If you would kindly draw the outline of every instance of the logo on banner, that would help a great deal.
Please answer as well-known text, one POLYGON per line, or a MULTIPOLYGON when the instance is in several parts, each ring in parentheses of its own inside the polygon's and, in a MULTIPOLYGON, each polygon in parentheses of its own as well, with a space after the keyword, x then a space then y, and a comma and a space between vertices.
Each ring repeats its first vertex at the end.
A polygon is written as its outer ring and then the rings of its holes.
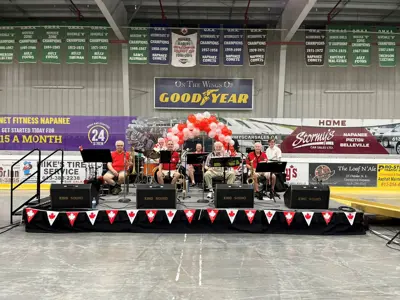
POLYGON ((23 164, 23 172, 25 176, 29 176, 31 174, 32 164, 32 163, 28 161, 24 161, 23 164))
POLYGON ((109 134, 110 126, 109 127, 106 123, 97 122, 87 126, 88 130, 88 138, 90 143, 94 146, 102 146, 106 144, 109 138, 109 134))

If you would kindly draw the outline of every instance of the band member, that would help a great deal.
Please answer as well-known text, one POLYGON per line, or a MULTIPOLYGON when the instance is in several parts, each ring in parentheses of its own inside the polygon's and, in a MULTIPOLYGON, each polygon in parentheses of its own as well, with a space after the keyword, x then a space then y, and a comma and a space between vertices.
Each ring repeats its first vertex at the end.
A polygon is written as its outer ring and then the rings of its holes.
MULTIPOLYGON (((257 141, 254 145, 254 151, 249 153, 247 157, 246 162, 247 169, 251 170, 252 167, 253 169, 253 176, 252 178, 254 182, 253 185, 254 185, 255 195, 257 198, 262 199, 262 196, 259 191, 258 178, 262 175, 266 176, 265 174, 261 173, 255 173, 256 169, 259 162, 265 162, 268 160, 267 156, 265 152, 262 152, 262 144, 258 142, 257 141)), ((250 175, 251 177, 251 172, 250 175)))
POLYGON ((171 184, 175 184, 177 180, 178 180, 180 175, 178 171, 177 170, 177 164, 179 163, 180 157, 178 153, 179 152, 174 151, 174 145, 173 141, 169 140, 167 143, 167 151, 171 151, 171 162, 169 163, 160 163, 159 165, 159 169, 157 173, 158 181, 159 184, 164 184, 164 177, 168 175, 170 175, 172 179, 171 184))
MULTIPOLYGON (((268 140, 269 146, 266 151, 266 154, 269 161, 280 161, 282 157, 282 153, 280 148, 276 146, 275 142, 276 141, 272 138, 268 140)), ((272 194, 273 193, 275 193, 276 175, 274 174, 267 173, 267 178, 269 181, 271 185, 272 194)))
POLYGON ((167 150, 166 142, 164 138, 160 138, 159 137, 158 142, 154 147, 153 150, 158 151, 156 152, 167 150))
MULTIPOLYGON (((212 198, 213 194, 212 179, 217 176, 224 177, 224 167, 213 167, 209 164, 212 158, 230 156, 223 148, 223 144, 220 142, 214 142, 214 152, 210 153, 207 157, 205 164, 205 169, 206 171, 204 175, 204 180, 209 191, 207 198, 212 198)), ((234 183, 235 179, 235 173, 228 169, 225 173, 227 183, 230 184, 234 183)))
MULTIPOLYGON (((195 169, 201 169, 202 165, 203 164, 193 164, 188 166, 188 175, 191 181, 191 186, 195 186, 196 185, 195 181, 194 176, 195 169)), ((196 143, 196 151, 193 153, 203 153, 202 146, 199 142, 197 145, 196 143)))
POLYGON ((129 167, 133 166, 132 159, 129 152, 124 151, 124 141, 117 141, 115 145, 117 150, 111 153, 112 161, 107 164, 108 171, 103 177, 105 182, 110 185, 110 192, 114 195, 118 195, 122 191, 121 186, 125 179, 125 172, 129 167))

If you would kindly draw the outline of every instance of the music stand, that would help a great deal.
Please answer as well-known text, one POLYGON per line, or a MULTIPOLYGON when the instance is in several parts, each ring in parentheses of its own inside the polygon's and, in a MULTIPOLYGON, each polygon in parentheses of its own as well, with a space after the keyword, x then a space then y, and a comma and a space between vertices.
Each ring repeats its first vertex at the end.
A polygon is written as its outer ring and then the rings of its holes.
MULTIPOLYGON (((108 149, 84 149, 80 151, 82 159, 84 163, 95 163, 95 178, 97 181, 97 173, 98 169, 97 164, 99 163, 103 164, 105 163, 112 162, 111 151, 108 149)), ((104 200, 106 199, 104 199, 99 197, 99 199, 104 200)))
MULTIPOLYGON (((275 162, 262 162, 258 163, 255 172, 258 173, 270 173, 272 177, 272 174, 281 173, 285 173, 286 169, 287 162, 273 161, 275 162)), ((275 197, 276 196, 272 194, 272 188, 271 186, 270 196, 271 194, 274 201, 275 202, 276 202, 275 197)), ((279 194, 277 198, 280 198, 279 194)))
POLYGON ((209 201, 205 199, 204 198, 204 163, 209 153, 207 152, 204 152, 200 153, 193 153, 187 154, 187 164, 192 165, 200 164, 202 165, 203 179, 202 198, 196 202, 201 203, 208 203, 209 201))
POLYGON ((240 165, 241 164, 241 160, 240 157, 215 157, 210 159, 210 165, 213 167, 223 167, 223 184, 225 184, 226 178, 226 168, 229 167, 235 167, 240 165))

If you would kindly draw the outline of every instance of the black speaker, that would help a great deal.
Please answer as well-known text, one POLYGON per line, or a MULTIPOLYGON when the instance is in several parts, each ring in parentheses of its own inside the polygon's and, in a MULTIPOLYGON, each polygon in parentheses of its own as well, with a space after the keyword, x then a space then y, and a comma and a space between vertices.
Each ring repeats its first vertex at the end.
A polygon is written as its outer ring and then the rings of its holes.
POLYGON ((152 185, 146 184, 137 184, 136 209, 176 209, 176 192, 175 185, 169 184, 162 184, 164 185, 156 184, 152 185))
POLYGON ((98 202, 99 196, 97 191, 94 185, 90 184, 51 184, 50 190, 50 194, 51 202, 52 209, 70 209, 83 208, 87 209, 91 208, 93 198, 97 199, 96 200, 96 205, 98 202))
POLYGON ((289 208, 302 209, 329 209, 330 190, 329 186, 325 185, 291 185, 287 190, 284 195, 284 201, 285 205, 289 208))
POLYGON ((217 184, 215 192, 215 208, 254 208, 254 189, 252 185, 242 184, 217 184))

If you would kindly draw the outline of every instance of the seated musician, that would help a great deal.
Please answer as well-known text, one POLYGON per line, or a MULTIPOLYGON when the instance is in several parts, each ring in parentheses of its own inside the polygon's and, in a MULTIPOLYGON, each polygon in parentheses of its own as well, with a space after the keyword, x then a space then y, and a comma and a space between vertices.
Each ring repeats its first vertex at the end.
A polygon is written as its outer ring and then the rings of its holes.
MULTIPOLYGON (((202 167, 202 164, 194 164, 192 165, 188 165, 188 174, 191 181, 191 186, 195 186, 196 185, 194 177, 194 173, 196 169, 198 170, 200 169, 201 171, 202 167)), ((203 153, 202 149, 202 145, 199 143, 197 144, 196 145, 196 151, 193 153, 203 153)))
MULTIPOLYGON (((275 139, 272 138, 268 140, 269 146, 266 151, 266 154, 269 161, 280 161, 282 157, 282 153, 280 148, 275 144, 275 139)), ((276 175, 274 174, 267 173, 267 180, 268 178, 270 185, 271 183, 271 190, 274 195, 275 193, 276 175)))
POLYGON ((103 177, 105 182, 110 185, 110 192, 114 195, 118 195, 122 191, 121 186, 125 179, 125 173, 128 168, 133 166, 132 159, 129 152, 124 152, 124 142, 119 140, 120 141, 116 141, 116 151, 111 153, 112 161, 107 164, 108 171, 103 177))
POLYGON ((265 162, 268 160, 267 156, 265 152, 262 152, 262 144, 258 142, 257 141, 254 145, 254 151, 249 153, 246 160, 246 165, 248 170, 253 170, 252 172, 250 171, 250 177, 253 172, 253 176, 252 178, 254 182, 253 185, 254 185, 255 195, 258 199, 262 200, 262 195, 260 191, 259 192, 258 178, 262 175, 266 176, 266 174, 262 173, 256 173, 256 169, 259 162, 265 162))
POLYGON ((164 177, 169 175, 172 179, 171 184, 175 184, 176 182, 179 178, 180 174, 177 169, 177 164, 179 163, 180 157, 178 153, 179 152, 174 151, 174 145, 173 141, 169 140, 167 143, 167 151, 171 151, 171 162, 169 163, 160 163, 159 165, 159 169, 157 173, 158 183, 160 184, 164 184, 164 177))
POLYGON ((153 148, 153 150, 157 151, 158 152, 163 150, 167 150, 166 143, 164 138, 160 138, 159 137, 158 142, 153 148))
MULTIPOLYGON (((219 176, 222 177, 224 176, 224 167, 212 167, 210 163, 212 158, 223 157, 229 156, 228 152, 224 150, 222 142, 214 142, 214 151, 210 153, 207 157, 205 164, 205 169, 206 171, 204 175, 204 179, 206 186, 209 191, 207 198, 213 198, 213 194, 212 179, 219 176)), ((225 177, 226 183, 230 184, 234 183, 235 179, 235 173, 228 169, 225 173, 225 177)))

